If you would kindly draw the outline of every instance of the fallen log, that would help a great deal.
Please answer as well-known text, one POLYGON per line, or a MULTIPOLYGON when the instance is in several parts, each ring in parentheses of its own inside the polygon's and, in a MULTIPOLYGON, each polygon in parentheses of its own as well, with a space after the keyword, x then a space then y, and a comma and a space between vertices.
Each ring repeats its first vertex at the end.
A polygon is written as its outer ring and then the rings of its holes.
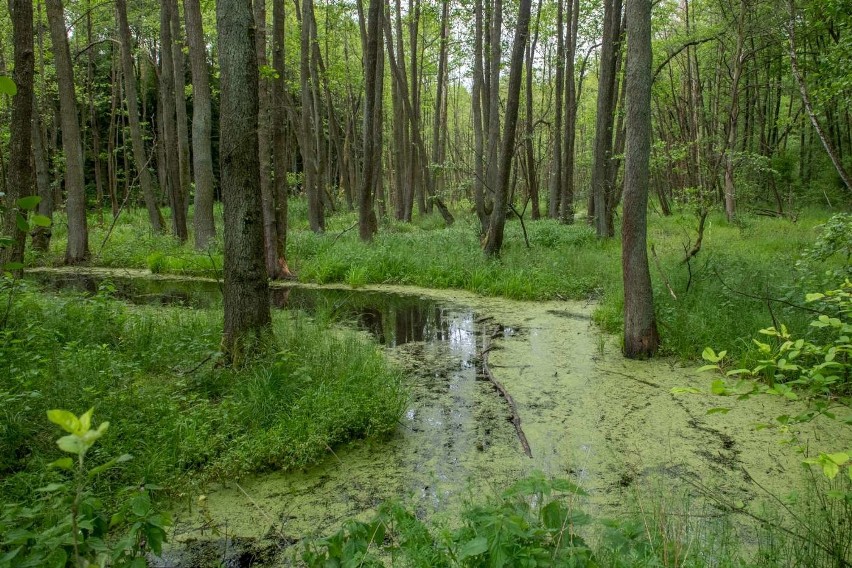
POLYGON ((514 400, 503 385, 496 379, 492 373, 488 364, 488 356, 493 347, 489 345, 491 339, 495 336, 496 332, 489 334, 484 334, 484 348, 480 355, 482 363, 482 367, 485 375, 495 388, 503 397, 506 401, 509 407, 511 415, 511 421, 513 424, 520 442, 527 457, 532 458, 531 450, 525 434, 521 426, 521 419, 518 413, 514 400))

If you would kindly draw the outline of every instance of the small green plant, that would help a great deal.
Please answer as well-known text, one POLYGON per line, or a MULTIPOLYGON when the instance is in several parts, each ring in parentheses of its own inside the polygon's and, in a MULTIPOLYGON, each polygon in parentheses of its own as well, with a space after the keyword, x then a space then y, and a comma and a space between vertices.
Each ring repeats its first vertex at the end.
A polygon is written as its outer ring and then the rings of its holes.
POLYGON ((139 568, 146 566, 145 555, 148 551, 159 554, 166 539, 165 529, 171 522, 167 514, 157 512, 150 501, 150 487, 135 488, 125 492, 125 499, 114 514, 109 514, 101 500, 90 490, 97 476, 132 458, 126 454, 110 459, 95 467, 87 467, 86 454, 108 429, 109 423, 104 421, 95 429, 92 424, 93 408, 78 417, 66 410, 52 410, 47 413, 48 419, 68 433, 57 440, 59 449, 75 457, 63 457, 49 464, 49 469, 65 472, 65 479, 51 483, 37 490, 43 497, 29 506, 7 504, 0 518, 0 568, 15 567, 65 567, 108 566, 139 568), (123 531, 123 535, 112 542, 109 536, 123 531))
POLYGON ((591 519, 579 506, 578 499, 586 495, 585 491, 571 481, 563 479, 548 479, 539 472, 517 482, 495 499, 482 505, 469 506, 462 514, 462 528, 436 536, 412 514, 398 504, 391 503, 381 506, 375 518, 368 522, 349 520, 342 529, 330 537, 307 543, 302 558, 309 567, 342 566, 384 566, 383 557, 404 558, 407 565, 429 567, 578 566, 595 566, 594 554, 577 530, 588 525, 591 519))

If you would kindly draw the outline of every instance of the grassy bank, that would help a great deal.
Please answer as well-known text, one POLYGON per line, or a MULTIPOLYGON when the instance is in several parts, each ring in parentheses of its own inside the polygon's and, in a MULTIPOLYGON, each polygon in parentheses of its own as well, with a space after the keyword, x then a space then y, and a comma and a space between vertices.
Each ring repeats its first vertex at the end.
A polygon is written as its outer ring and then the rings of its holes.
MULTIPOLYGON (((528 249, 520 223, 514 218, 507 225, 506 243, 500 260, 488 260, 481 255, 475 216, 460 213, 454 226, 446 228, 437 216, 418 217, 413 224, 388 222, 370 245, 358 241, 354 213, 340 213, 328 219, 326 235, 316 235, 307 229, 303 200, 292 200, 288 255, 292 266, 301 281, 320 283, 347 283, 353 286, 387 283, 470 290, 480 294, 524 300, 597 298, 600 302, 595 319, 608 331, 616 333, 621 329, 622 291, 619 238, 600 242, 583 222, 567 227, 551 220, 527 221, 528 249)), ((764 298, 785 298, 797 304, 805 292, 838 285, 823 273, 843 260, 809 261, 801 256, 814 242, 830 212, 811 209, 800 214, 795 223, 785 219, 742 215, 736 224, 729 224, 719 212, 708 216, 700 252, 687 264, 683 262, 685 251, 693 246, 697 237, 698 218, 692 211, 683 211, 669 217, 650 215, 649 239, 659 259, 652 262, 651 269, 665 353, 696 360, 705 346, 739 347, 745 358, 754 353, 748 338, 757 329, 771 325, 773 315, 796 331, 805 329, 807 314, 780 303, 771 303, 772 313, 764 298)), ((93 227, 91 239, 95 265, 144 268, 157 272, 217 274, 222 264, 220 243, 201 253, 166 236, 151 235, 143 210, 124 212, 103 246, 109 227, 93 227)), ((59 222, 50 254, 35 262, 57 263, 64 249, 64 233, 59 222)))
POLYGON ((151 483, 165 487, 175 497, 199 482, 269 469, 287 469, 306 466, 327 455, 329 448, 357 437, 380 436, 393 430, 406 402, 400 376, 375 347, 353 332, 319 326, 304 316, 275 312, 274 341, 265 355, 236 370, 215 366, 221 331, 221 311, 177 308, 130 307, 103 292, 91 298, 68 293, 56 297, 26 287, 16 293, 6 325, 0 332, 0 493, 6 500, 29 499, 34 489, 62 476, 45 465, 61 456, 54 443, 59 430, 45 419, 47 409, 64 408, 79 414, 94 405, 96 422, 109 421, 112 425, 90 458, 95 462, 127 452, 135 457, 111 474, 98 477, 99 494, 110 495, 123 486, 151 483))

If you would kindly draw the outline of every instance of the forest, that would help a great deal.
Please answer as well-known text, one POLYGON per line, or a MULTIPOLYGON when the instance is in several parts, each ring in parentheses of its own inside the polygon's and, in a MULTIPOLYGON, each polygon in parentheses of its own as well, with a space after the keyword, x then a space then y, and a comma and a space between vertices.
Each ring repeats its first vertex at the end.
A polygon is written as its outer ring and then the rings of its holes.
POLYGON ((0 567, 470 566, 731 567, 852 567, 852 4, 845 0, 9 0, 0 6, 0 567))

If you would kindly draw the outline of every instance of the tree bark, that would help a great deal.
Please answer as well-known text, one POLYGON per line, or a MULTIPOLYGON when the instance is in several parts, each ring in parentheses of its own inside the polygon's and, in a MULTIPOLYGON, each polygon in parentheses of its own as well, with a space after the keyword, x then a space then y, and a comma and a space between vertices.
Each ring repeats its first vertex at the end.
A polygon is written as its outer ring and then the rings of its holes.
POLYGON ((520 89, 522 79, 525 47, 528 39, 531 10, 531 0, 521 0, 520 3, 511 58, 503 137, 501 146, 500 164, 498 180, 494 193, 494 207, 483 247, 484 253, 491 257, 498 256, 502 247, 512 161, 514 153, 517 122, 520 100, 520 89))
POLYGON ((312 84, 310 67, 313 37, 310 16, 312 8, 312 0, 302 0, 300 46, 301 118, 301 129, 300 144, 302 153, 303 171, 303 184, 307 196, 308 206, 308 219, 311 230, 319 233, 324 231, 324 225, 323 202, 320 193, 322 189, 322 181, 318 175, 316 140, 316 126, 314 119, 315 110, 314 105, 313 90, 319 88, 317 84, 312 84))
POLYGON ((567 28, 565 78, 565 117, 563 143, 561 198, 560 221, 565 224, 573 224, 575 215, 574 204, 574 184, 576 131, 578 100, 578 91, 574 75, 579 25, 579 0, 570 0, 570 5, 566 18, 567 28))
POLYGON ((72 63, 66 30, 62 0, 46 0, 47 12, 53 48, 60 103, 60 114, 65 165, 66 208, 68 223, 68 241, 64 260, 65 264, 72 265, 83 262, 89 258, 88 233, 86 214, 86 199, 84 177, 84 166, 81 133, 79 122, 72 63))
POLYGON ((0 232, 0 236, 12 237, 13 241, 9 248, 0 248, 0 271, 9 263, 23 263, 26 233, 17 227, 16 219, 19 215, 26 219, 29 211, 17 207, 17 199, 32 195, 34 190, 34 179, 31 165, 34 99, 34 53, 33 8, 32 0, 11 0, 9 5, 12 21, 12 33, 14 45, 14 70, 13 79, 18 89, 12 100, 12 114, 10 124, 9 159, 7 178, 6 210, 0 232))
POLYGON ((193 88, 192 145, 192 157, 195 182, 194 207, 194 236, 196 249, 204 250, 215 237, 214 206, 214 179, 211 140, 212 125, 211 112, 211 96, 206 48, 203 31, 201 10, 199 0, 183 0, 193 88))
POLYGON ((186 70, 184 50, 184 42, 180 22, 180 14, 177 0, 167 0, 170 4, 169 16, 171 20, 172 42, 172 57, 174 68, 175 119, 178 149, 178 159, 183 212, 184 220, 188 217, 189 194, 191 186, 191 169, 189 143, 188 121, 186 105, 186 70))
POLYGON ((133 63, 131 35, 127 15, 126 0, 115 0, 115 6, 118 31, 121 47, 122 73, 124 82, 134 162, 150 223, 155 233, 163 233, 165 229, 164 221, 158 206, 152 183, 147 156, 143 141, 137 103, 138 99, 135 71, 133 63))
POLYGON ((159 96, 162 107, 158 120, 162 126, 162 137, 169 201, 172 211, 172 227, 174 235, 183 243, 188 237, 185 209, 185 194, 182 182, 176 114, 175 73, 172 44, 171 20, 172 0, 161 0, 160 39, 160 67, 159 96))
POLYGON ((275 247, 277 270, 272 278, 287 278, 293 276, 288 266, 286 258, 288 199, 287 172, 289 166, 288 162, 286 132, 285 83, 285 29, 286 15, 284 9, 284 0, 273 0, 273 64, 276 74, 272 84, 273 100, 273 161, 274 165, 273 186, 274 211, 276 235, 275 247))
POLYGON ((217 19, 219 59, 221 74, 220 152, 221 178, 224 212, 224 321, 223 350, 230 363, 239 364, 271 323, 267 278, 263 254, 263 231, 260 189, 257 128, 258 114, 258 68, 255 48, 254 23, 251 0, 217 0, 217 19))
POLYGON ((364 150, 362 183, 359 194, 359 235, 362 241, 370 241, 377 230, 377 222, 373 204, 373 190, 375 177, 380 176, 382 136, 381 113, 382 101, 381 97, 383 77, 378 74, 380 46, 382 39, 382 28, 383 2, 379 0, 370 0, 367 18, 367 49, 364 59, 365 83, 365 103, 363 133, 363 144, 364 150))
POLYGON ((611 191, 610 182, 613 136, 615 76, 620 21, 621 17, 621 0, 604 0, 604 22, 602 46, 600 57, 596 124, 592 181, 594 220, 598 237, 612 237, 608 220, 611 213, 607 206, 607 196, 611 191))
POLYGON ((628 46, 626 87, 626 147, 624 201, 622 228, 622 260, 624 291, 624 354, 629 358, 643 358, 653 356, 658 348, 659 341, 654 312, 653 295, 647 254, 646 225, 651 139, 651 65, 652 61, 651 40, 651 0, 627 0, 627 18, 628 46))
POLYGON ((552 219, 559 218, 560 211, 561 191, 563 159, 563 102, 565 74, 565 60, 564 7, 564 0, 557 0, 557 39, 555 85, 555 116, 553 126, 553 148, 551 168, 549 204, 548 216, 552 219))

